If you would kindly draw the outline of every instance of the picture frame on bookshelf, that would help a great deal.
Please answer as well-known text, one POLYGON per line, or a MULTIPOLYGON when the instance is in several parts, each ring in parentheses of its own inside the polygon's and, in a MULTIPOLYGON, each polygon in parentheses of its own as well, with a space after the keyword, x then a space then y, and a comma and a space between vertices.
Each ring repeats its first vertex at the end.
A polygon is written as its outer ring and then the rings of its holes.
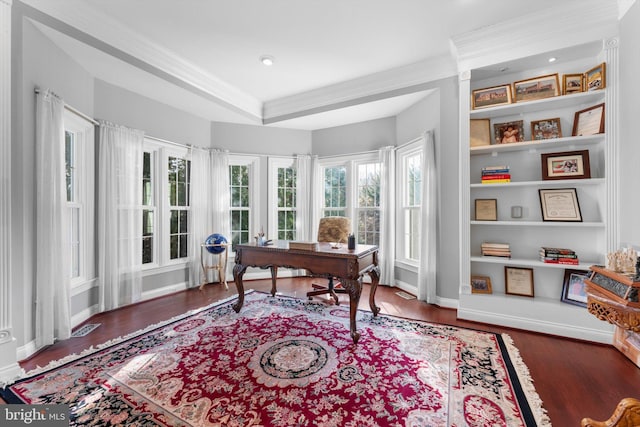
POLYGON ((524 141, 524 124, 523 120, 519 120, 503 123, 498 123, 494 124, 495 144, 502 144, 522 142, 524 141))
POLYGON ((514 89, 513 92, 514 102, 519 102, 537 100, 560 95, 559 78, 557 73, 524 80, 513 82, 514 89))
POLYGON ((605 104, 601 103, 585 109, 575 112, 574 119, 572 136, 584 136, 604 133, 605 113, 605 104))
POLYGON ((549 153, 541 153, 542 180, 578 179, 586 179, 591 178, 589 154, 588 150, 549 153))
POLYGON ((472 91, 472 109, 476 109, 492 107, 502 105, 506 105, 512 103, 511 85, 509 84, 477 89, 472 91))
POLYGON ((470 119, 470 147, 484 146, 491 145, 490 119, 470 119))
POLYGON ((471 287, 471 293, 492 294, 492 287, 491 278, 488 276, 484 276, 472 275, 470 283, 471 287))
POLYGON ((531 121, 531 140, 541 140, 561 138, 562 136, 561 125, 560 118, 549 118, 551 119, 546 119, 534 121, 531 121))
POLYGON ((475 219, 478 221, 497 221, 497 199, 475 199, 475 219))
POLYGON ((582 222, 582 218, 576 188, 561 188, 557 189, 538 189, 543 221, 556 222, 582 222))
POLYGON ((582 92, 584 91, 584 74, 564 74, 563 77, 562 93, 565 95, 582 92))
POLYGON ((606 63, 603 62, 597 66, 585 72, 585 90, 588 91, 600 90, 606 88, 606 63))
POLYGON ((517 295, 521 296, 534 297, 534 273, 533 268, 505 266, 505 293, 511 295, 517 295))
POLYGON ((572 269, 565 269, 564 274, 563 284, 561 298, 561 302, 586 307, 587 305, 587 297, 585 280, 589 278, 590 272, 588 271, 572 269))

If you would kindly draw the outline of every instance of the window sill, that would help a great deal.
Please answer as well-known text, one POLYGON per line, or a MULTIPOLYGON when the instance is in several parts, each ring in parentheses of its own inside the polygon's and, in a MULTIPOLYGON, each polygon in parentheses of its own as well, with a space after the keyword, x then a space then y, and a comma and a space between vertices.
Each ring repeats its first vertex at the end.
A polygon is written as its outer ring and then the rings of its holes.
POLYGON ((417 262, 405 260, 406 259, 401 259, 403 260, 395 260, 395 266, 398 268, 415 273, 418 273, 419 269, 419 266, 417 262))

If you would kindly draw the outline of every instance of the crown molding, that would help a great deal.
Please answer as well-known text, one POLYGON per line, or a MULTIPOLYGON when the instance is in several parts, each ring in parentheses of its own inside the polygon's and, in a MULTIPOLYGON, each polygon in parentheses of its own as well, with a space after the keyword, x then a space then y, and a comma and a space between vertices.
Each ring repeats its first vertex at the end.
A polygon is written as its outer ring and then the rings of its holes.
POLYGON ((372 74, 359 78, 327 86, 313 90, 265 102, 263 109, 263 122, 266 124, 359 104, 406 94, 426 89, 425 85, 436 80, 457 75, 457 69, 454 59, 449 56, 443 56, 372 74))
POLYGON ((618 19, 622 19, 627 12, 636 2, 636 0, 618 0, 618 9, 619 7, 618 19))
POLYGON ((617 34, 618 26, 618 7, 617 0, 584 0, 577 9, 575 3, 567 4, 559 1, 556 7, 525 15, 500 24, 485 27, 452 37, 452 42, 457 58, 459 70, 467 70, 521 58, 553 50, 565 48, 611 37, 617 34), (572 16, 569 21, 565 16, 572 16))
MULTIPOLYGON (((96 11, 80 2, 72 5, 62 2, 55 2, 48 0, 22 0, 22 2, 36 10, 77 30, 71 34, 68 28, 54 28, 108 54, 166 79, 170 80, 182 87, 253 118, 261 118, 262 102, 235 87, 197 67, 177 54, 166 49, 117 22, 106 15, 96 11)), ((41 22, 46 25, 52 25, 52 22, 41 22)))

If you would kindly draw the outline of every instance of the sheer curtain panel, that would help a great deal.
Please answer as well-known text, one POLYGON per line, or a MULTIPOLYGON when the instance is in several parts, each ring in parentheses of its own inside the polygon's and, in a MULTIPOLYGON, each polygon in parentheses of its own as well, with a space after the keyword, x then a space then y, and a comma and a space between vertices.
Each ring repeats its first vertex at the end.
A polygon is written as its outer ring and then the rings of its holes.
POLYGON ((211 182, 209 178, 210 172, 210 152, 206 150, 191 147, 190 152, 191 169, 190 176, 190 205, 188 226, 190 227, 189 234, 190 238, 189 251, 189 255, 191 259, 190 266, 190 287, 198 286, 201 282, 202 272, 200 256, 201 254, 201 246, 209 235, 215 232, 212 223, 212 213, 210 200, 211 190, 211 182))
POLYGON ((64 102, 56 95, 48 90, 37 93, 36 98, 36 234, 36 321, 35 328, 37 349, 52 344, 57 339, 65 339, 70 337, 71 330, 70 309, 70 278, 71 272, 69 256, 70 246, 66 184, 66 170, 64 144, 65 139, 63 118, 64 102))
POLYGON ((311 231, 310 227, 312 218, 310 216, 311 184, 311 155, 296 155, 296 162, 297 183, 296 194, 296 240, 307 241, 311 240, 311 231))
POLYGON ((380 236, 379 253, 380 283, 391 286, 395 285, 394 267, 395 261, 395 211, 396 207, 395 198, 395 150, 393 146, 388 146, 379 149, 379 159, 382 166, 381 171, 380 194, 380 236))
POLYGON ((142 234, 142 177, 144 132, 100 120, 99 125, 99 166, 98 189, 99 198, 98 209, 98 266, 100 282, 99 295, 99 310, 106 311, 141 300, 142 234))
POLYGON ((212 215, 212 223, 213 231, 222 234, 226 238, 228 242, 231 242, 230 205, 229 182, 229 156, 228 151, 215 149, 211 151, 209 178, 211 185, 212 215))
POLYGON ((435 158, 435 145, 433 131, 427 131, 423 136, 423 163, 422 168, 423 174, 422 199, 420 217, 420 261, 418 275, 418 299, 431 303, 436 303, 436 276, 437 260, 436 255, 437 233, 437 172, 435 158))

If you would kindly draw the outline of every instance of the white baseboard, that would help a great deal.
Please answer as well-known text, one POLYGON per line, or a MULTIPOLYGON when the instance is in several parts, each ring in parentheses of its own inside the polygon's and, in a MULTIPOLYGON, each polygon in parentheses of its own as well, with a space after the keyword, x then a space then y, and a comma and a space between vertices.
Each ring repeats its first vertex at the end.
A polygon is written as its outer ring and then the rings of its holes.
MULTIPOLYGON (((435 305, 446 308, 454 309, 458 309, 459 305, 458 299, 448 298, 436 297, 435 305)), ((416 285, 409 284, 409 283, 396 280, 396 287, 404 291, 417 296, 418 292, 416 285)))

